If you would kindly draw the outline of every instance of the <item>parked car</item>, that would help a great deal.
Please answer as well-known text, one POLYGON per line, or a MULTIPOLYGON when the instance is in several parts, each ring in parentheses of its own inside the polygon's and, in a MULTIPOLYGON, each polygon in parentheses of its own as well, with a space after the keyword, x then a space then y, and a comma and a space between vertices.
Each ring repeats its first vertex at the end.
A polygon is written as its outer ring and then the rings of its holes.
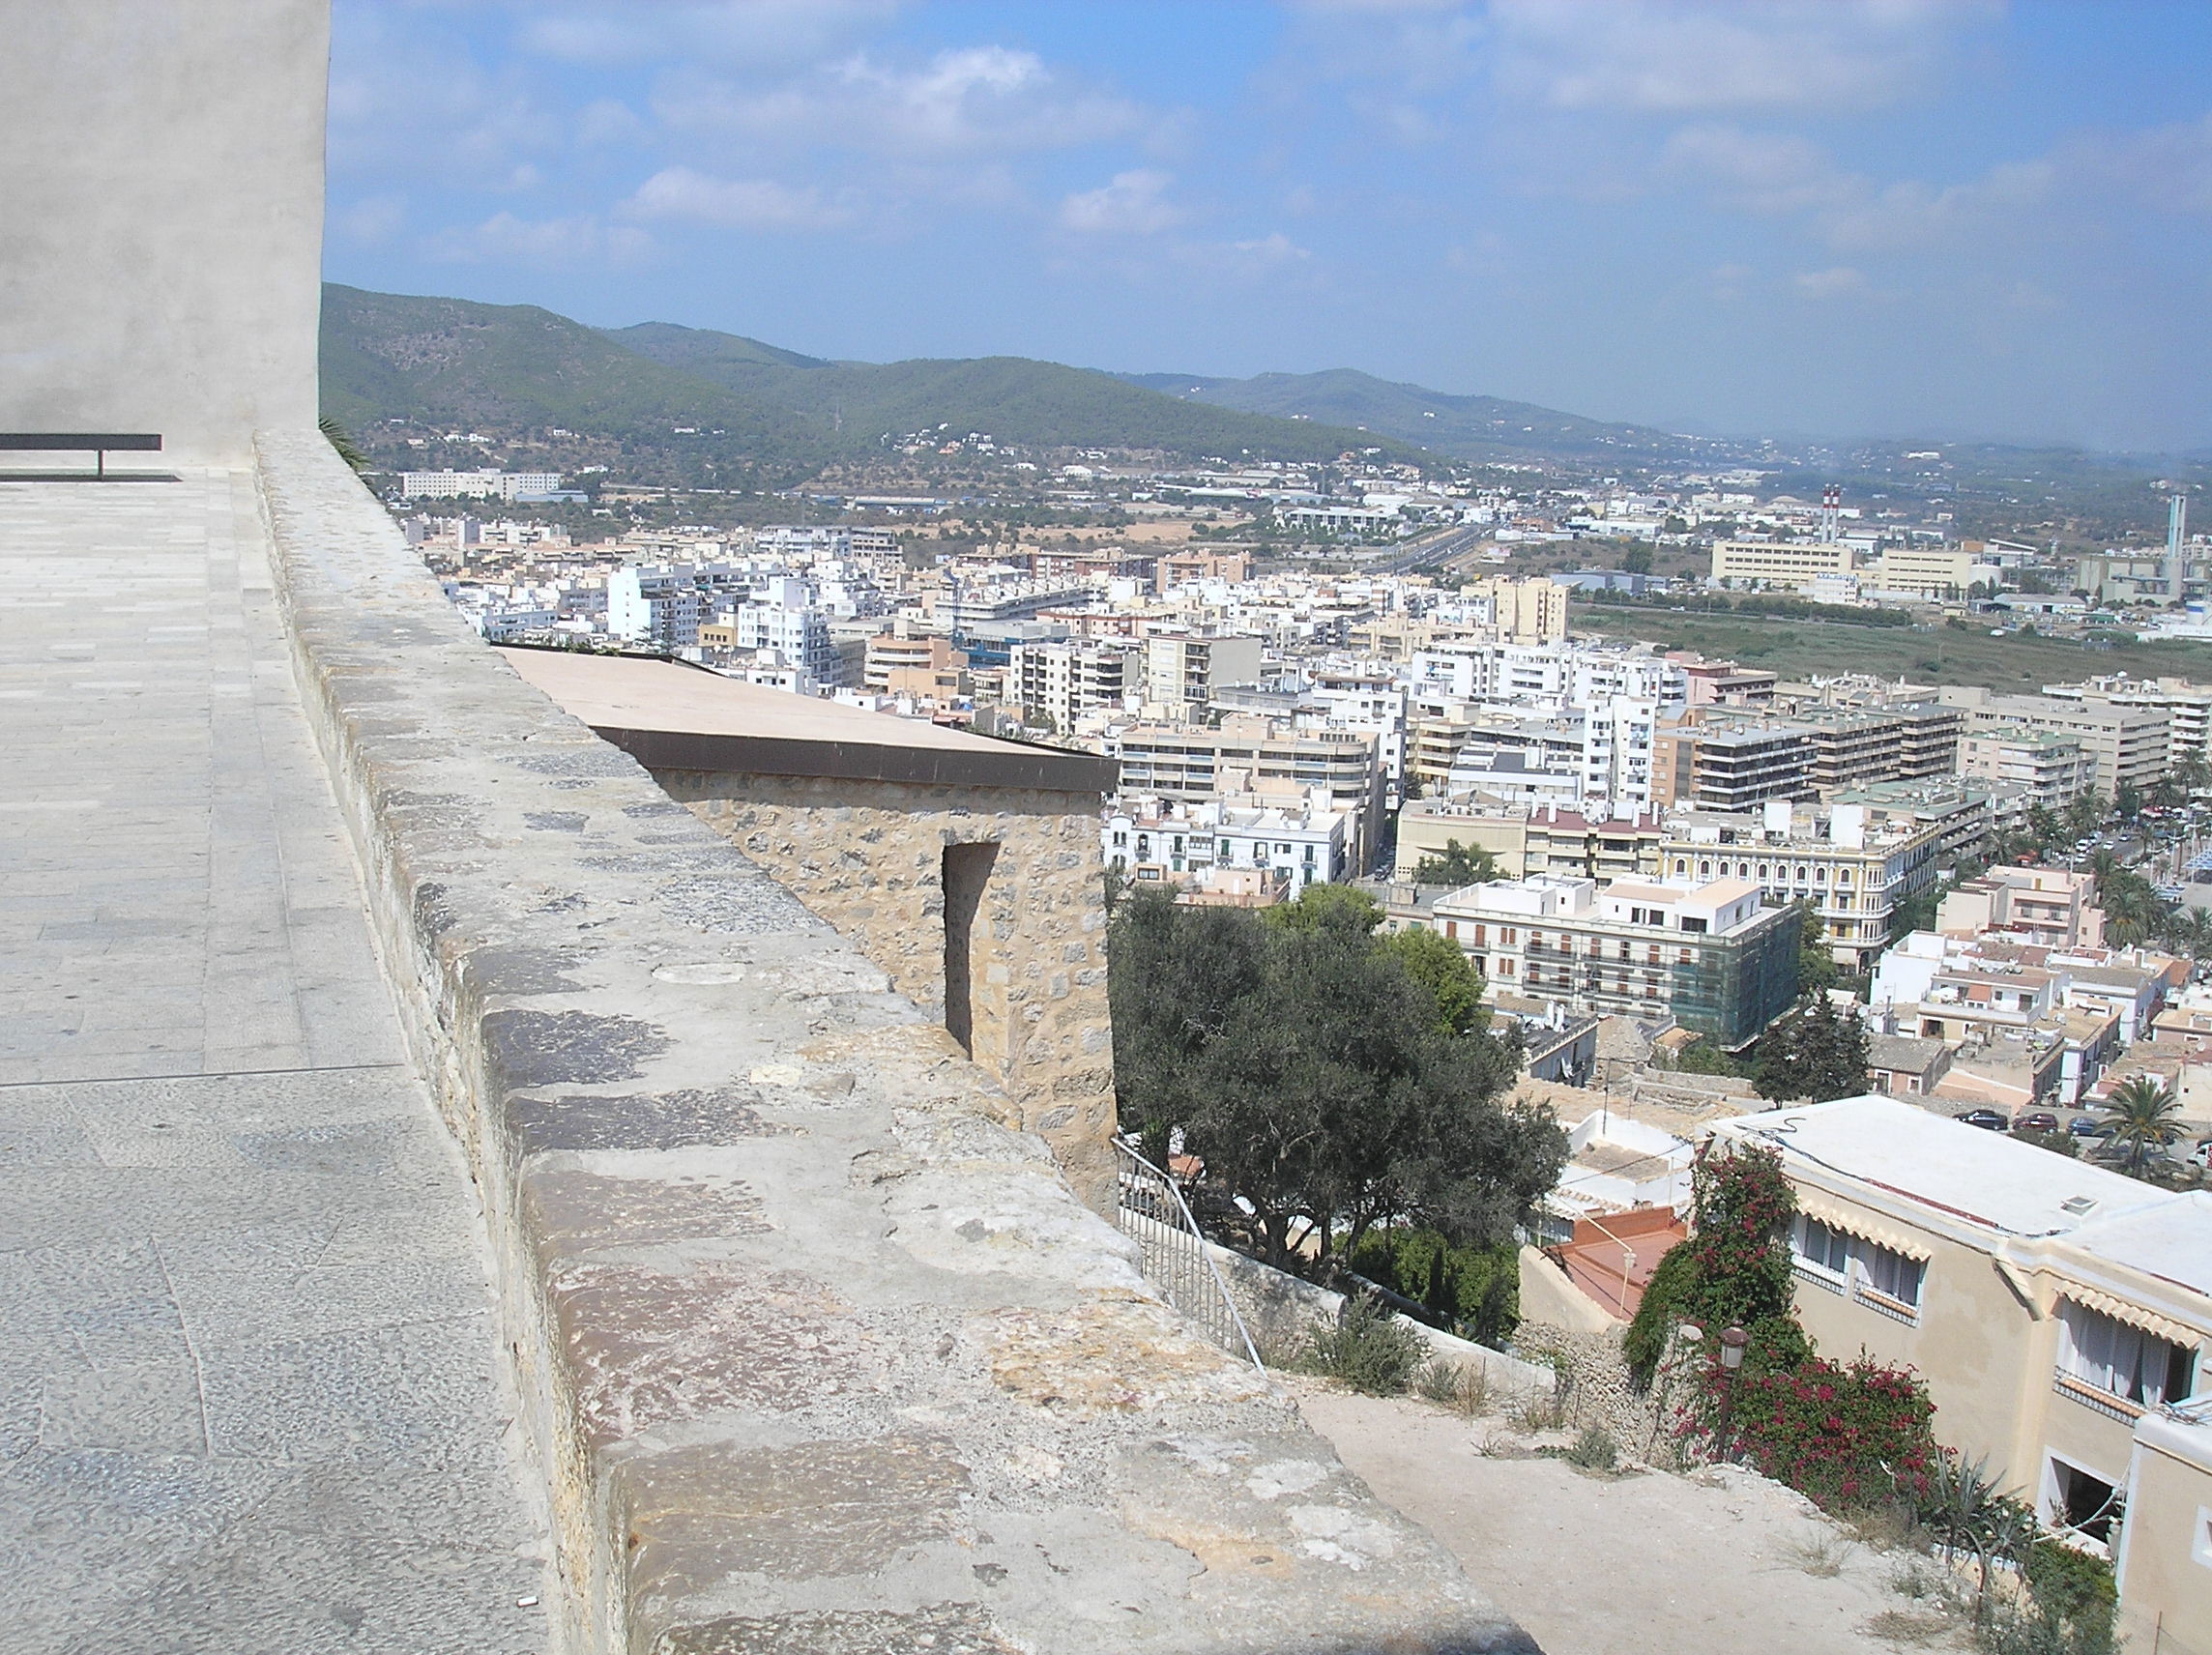
POLYGON ((2067 1130, 2073 1137, 2085 1138, 2099 1135, 2101 1128, 2100 1123, 2089 1116, 2080 1116, 2073 1118, 2068 1125, 2067 1130))
POLYGON ((2023 1114, 2012 1123, 2015 1131, 2052 1132, 2058 1129, 2059 1123, 2055 1115, 2047 1111, 2030 1111, 2023 1114))
POLYGON ((2202 1171, 2212 1171, 2212 1139, 2205 1139, 2197 1143, 2193 1150, 2184 1157, 2186 1163, 2202 1171))
POLYGON ((1977 1108, 1956 1114, 1954 1118, 1967 1124, 1985 1129, 2002 1132, 2008 1129, 2010 1123, 2007 1117, 2000 1112, 1988 1108, 1977 1108))

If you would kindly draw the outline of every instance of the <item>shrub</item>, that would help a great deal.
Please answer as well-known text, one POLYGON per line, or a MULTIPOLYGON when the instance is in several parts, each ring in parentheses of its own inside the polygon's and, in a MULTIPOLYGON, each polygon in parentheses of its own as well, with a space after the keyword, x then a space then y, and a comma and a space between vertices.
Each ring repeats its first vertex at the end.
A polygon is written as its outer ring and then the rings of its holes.
POLYGON ((1427 1344, 1417 1331, 1401 1321, 1373 1295, 1348 1296, 1336 1321, 1317 1323, 1309 1333, 1302 1365, 1309 1371, 1334 1379, 1362 1393, 1381 1396, 1403 1394, 1427 1355, 1427 1344))
POLYGON ((1413 1386, 1424 1399, 1450 1407, 1470 1417, 1484 1412, 1490 1404, 1490 1386, 1486 1369, 1475 1363, 1459 1364, 1435 1356, 1417 1374, 1413 1386))
MULTIPOLYGON (((1730 1434, 1732 1445, 1755 1468, 1804 1493, 1826 1512, 1847 1511, 1897 1497, 1917 1498, 1926 1495, 1940 1454, 1932 1433, 1934 1407, 1921 1381, 1907 1371, 1883 1367, 1863 1356, 1846 1367, 1813 1356, 1792 1367, 1757 1373, 1748 1362, 1734 1379, 1730 1434)), ((1730 1380, 1717 1364, 1706 1372, 1703 1406, 1687 1428, 1692 1434, 1711 1437, 1730 1380)))
POLYGON ((1519 1248, 1511 1240, 1493 1247, 1451 1246, 1440 1233, 1432 1229, 1397 1228, 1369 1233, 1351 1261, 1353 1271, 1423 1306, 1442 1324, 1464 1332, 1477 1343, 1500 1347, 1518 1325, 1519 1248))
POLYGON ((1587 1470, 1609 1472, 1616 1468, 1618 1462, 1617 1446, 1612 1434, 1603 1427, 1593 1426, 1585 1430, 1574 1444, 1564 1450, 1561 1456, 1571 1464, 1587 1470))
POLYGON ((2035 1607, 2046 1616, 2090 1633, 2100 1630, 2109 1640, 2117 1605, 2117 1594, 2111 1562, 2046 1538, 2033 1544, 2024 1559, 2024 1574, 2035 1607))
POLYGON ((1774 1150, 1746 1147, 1732 1154, 1702 1156, 1694 1172, 1693 1234, 1659 1261, 1624 1342, 1623 1353, 1638 1387, 1648 1387, 1672 1325, 1679 1320, 1697 1321, 1713 1335, 1734 1322, 1753 1334, 1752 1361, 1764 1369, 1782 1365, 1811 1350, 1790 1318, 1793 1278, 1785 1235, 1796 1204, 1774 1150))

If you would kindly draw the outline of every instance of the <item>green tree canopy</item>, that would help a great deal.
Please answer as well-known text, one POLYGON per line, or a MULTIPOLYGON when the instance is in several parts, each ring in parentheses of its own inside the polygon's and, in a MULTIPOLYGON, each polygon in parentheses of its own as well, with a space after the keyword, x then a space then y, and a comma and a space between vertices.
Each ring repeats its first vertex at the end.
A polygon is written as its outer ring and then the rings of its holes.
POLYGON ((1437 1005, 1440 1030, 1449 1035, 1467 1035, 1480 1027, 1483 981, 1459 944, 1427 928, 1411 928, 1382 939, 1380 948, 1397 959, 1408 974, 1429 991, 1437 1005))
POLYGON ((1454 888, 1494 881, 1501 876, 1494 853, 1481 846, 1464 846, 1454 839, 1448 840, 1443 854, 1424 856, 1415 866, 1413 878, 1417 885, 1448 886, 1454 888))
POLYGON ((1801 900, 1794 904, 1800 915, 1799 948, 1796 963, 1797 992, 1800 997, 1823 994, 1837 983, 1839 972, 1833 953, 1825 938, 1825 928, 1817 908, 1809 901, 1801 900))
MULTIPOLYGON (((1179 1126, 1211 1180, 1250 1205, 1260 1251, 1281 1263, 1310 1236, 1323 1263, 1353 1247, 1379 1222, 1433 1227, 1456 1245, 1499 1241, 1555 1181, 1565 1155, 1565 1137, 1548 1111, 1511 1107, 1499 1101, 1518 1069, 1517 1038, 1459 1030, 1403 946, 1386 944, 1342 887, 1318 886, 1264 919, 1246 911, 1180 906, 1163 891, 1135 891, 1121 901, 1109 935, 1117 1085, 1124 1125, 1151 1136, 1179 1126)), ((1454 981, 1426 954, 1439 981, 1454 981)))
POLYGON ((1823 993, 1769 1031, 1756 1048, 1755 1083, 1761 1095, 1776 1101, 1810 1099, 1817 1102, 1860 1094, 1869 1090, 1868 1042, 1864 1025, 1855 1017, 1846 1016, 1823 993))

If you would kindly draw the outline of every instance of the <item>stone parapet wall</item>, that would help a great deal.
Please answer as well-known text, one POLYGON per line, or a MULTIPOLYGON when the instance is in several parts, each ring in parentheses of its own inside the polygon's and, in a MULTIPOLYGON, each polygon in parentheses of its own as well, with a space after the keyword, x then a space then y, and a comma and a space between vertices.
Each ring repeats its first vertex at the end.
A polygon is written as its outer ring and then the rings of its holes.
POLYGON ((1115 1199, 1113 1082, 1097 797, 1045 792, 721 772, 655 770, 660 784, 888 973, 893 986, 935 1018, 944 1016, 946 900, 942 872, 946 847, 985 842, 997 847, 975 928, 974 1059, 1002 1084, 1012 1105, 1007 1123, 1043 1137, 1087 1205, 1110 1215, 1115 1199))
POLYGON ((504 1346, 550 1508, 563 1598, 554 1616, 564 1650, 665 1655, 783 1651, 1452 1651, 1533 1649, 1423 1530, 1377 1503, 1266 1380, 1192 1336, 1139 1280, 1129 1245, 1073 1197, 1040 1140, 1001 1126, 1008 1100, 878 968, 635 766, 522 682, 461 624, 382 511, 318 438, 264 438, 261 475, 296 671, 361 859, 377 940, 417 1052, 483 1192, 504 1346))

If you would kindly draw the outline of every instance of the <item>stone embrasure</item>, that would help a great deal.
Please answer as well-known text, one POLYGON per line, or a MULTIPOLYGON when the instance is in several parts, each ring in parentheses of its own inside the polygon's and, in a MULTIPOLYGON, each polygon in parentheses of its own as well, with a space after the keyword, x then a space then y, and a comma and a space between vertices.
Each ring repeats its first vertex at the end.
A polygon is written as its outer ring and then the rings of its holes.
POLYGON ((420 1060, 480 1179, 498 1263, 502 1329, 548 1485, 568 1648, 632 1651, 1417 1651, 1533 1648, 1423 1532, 1374 1501, 1268 1383, 1196 1339, 1144 1288, 1118 1234, 1074 1199, 1040 1141, 996 1124, 1008 1103, 885 975, 636 768, 521 682, 463 627, 385 516, 319 439, 264 438, 263 477, 298 671, 364 865, 370 909, 420 1060))
POLYGON ((1105 924, 1095 797, 1033 791, 697 771, 655 771, 660 784, 888 971, 893 987, 934 1018, 944 1014, 946 904, 942 865, 948 845, 987 843, 996 852, 975 922, 983 958, 975 987, 973 1058, 1003 1086, 1011 1105, 1008 1123, 1042 1137, 1087 1205, 1110 1214, 1116 1199, 1110 1029, 1104 952, 1105 924))

